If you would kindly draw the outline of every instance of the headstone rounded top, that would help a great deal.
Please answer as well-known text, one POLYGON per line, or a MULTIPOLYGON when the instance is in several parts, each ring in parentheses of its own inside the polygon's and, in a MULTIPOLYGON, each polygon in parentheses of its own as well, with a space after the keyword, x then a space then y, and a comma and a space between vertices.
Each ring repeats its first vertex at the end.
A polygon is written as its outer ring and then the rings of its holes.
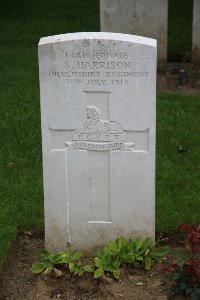
POLYGON ((105 40, 112 40, 128 42, 140 44, 145 44, 149 46, 156 47, 157 45, 157 40, 140 36, 127 34, 107 32, 79 32, 75 33, 70 33, 51 36, 41 38, 39 42, 39 46, 42 45, 47 44, 65 42, 65 41, 82 40, 86 39, 88 40, 92 39, 105 40))
POLYGON ((100 32, 71 33, 42 38, 39 45, 39 64, 42 132, 44 183, 45 209, 45 230, 46 248, 52 252, 63 251, 69 246, 74 250, 78 249, 86 251, 90 254, 98 247, 120 235, 136 237, 141 236, 154 236, 155 167, 156 65, 156 40, 127 34, 100 32))

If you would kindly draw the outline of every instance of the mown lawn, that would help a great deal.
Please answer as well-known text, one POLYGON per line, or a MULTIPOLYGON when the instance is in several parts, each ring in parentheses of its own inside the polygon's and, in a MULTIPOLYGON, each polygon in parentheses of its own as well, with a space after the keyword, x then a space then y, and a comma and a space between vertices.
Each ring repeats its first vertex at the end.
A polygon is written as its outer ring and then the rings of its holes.
POLYGON ((178 94, 166 94, 158 93, 157 102, 157 158, 156 162, 157 166, 156 187, 156 227, 157 231, 163 231, 167 232, 176 230, 179 224, 184 223, 200 222, 199 206, 200 196, 200 163, 199 165, 200 153, 199 148, 200 144, 199 140, 200 130, 199 114, 200 108, 200 96, 185 96, 178 94))
MULTIPOLYGON (((38 72, 37 53, 37 45, 40 37, 61 33, 80 31, 99 31, 99 6, 97 0, 62 0, 56 1, 50 0, 30 1, 22 0, 0 0, 0 21, 1 35, 0 58, 0 121, 1 135, 0 158, 1 169, 0 178, 1 185, 0 192, 0 262, 2 262, 13 238, 21 230, 36 227, 43 227, 43 201, 41 143, 38 72)), ((200 127, 199 123, 200 97, 184 96, 159 93, 157 103, 157 196, 156 205, 157 209, 156 224, 157 231, 174 231, 181 222, 198 222, 198 210, 200 173, 198 162, 200 158, 199 151, 199 137, 200 127), (179 145, 188 148, 188 152, 178 153, 179 145)))
POLYGON ((0 120, 1 136, 0 161, 1 166, 0 211, 0 262, 2 261, 13 237, 14 237, 17 231, 32 227, 38 227, 43 226, 43 197, 40 120, 39 94, 38 71, 37 47, 40 37, 62 33, 80 31, 99 31, 99 8, 98 1, 92 0, 83 1, 77 0, 62 0, 56 1, 52 0, 30 1, 22 0, 18 1, 14 0, 0 0, 0 21, 1 35, 0 58, 0 108, 1 116, 0 120))

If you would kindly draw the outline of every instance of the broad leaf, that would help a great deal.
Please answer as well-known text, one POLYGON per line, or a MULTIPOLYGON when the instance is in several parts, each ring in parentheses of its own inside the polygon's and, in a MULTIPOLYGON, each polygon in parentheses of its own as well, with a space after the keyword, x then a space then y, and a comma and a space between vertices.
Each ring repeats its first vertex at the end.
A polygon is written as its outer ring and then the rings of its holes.
POLYGON ((82 256, 82 252, 81 251, 77 251, 73 256, 72 258, 73 260, 77 260, 82 256))
POLYGON ((119 279, 120 275, 120 270, 119 269, 115 271, 113 271, 113 274, 116 279, 119 279))
POLYGON ((125 247, 126 243, 126 241, 124 237, 122 236, 121 236, 115 241, 117 242, 119 246, 119 250, 122 250, 122 247, 125 247))
POLYGON ((51 258, 51 254, 48 250, 44 249, 40 251, 40 255, 47 259, 50 259, 51 258))
POLYGON ((33 273, 38 274, 42 272, 47 266, 46 262, 45 264, 43 263, 37 263, 31 266, 33 267, 31 269, 33 273))
POLYGON ((94 278, 98 278, 102 276, 104 273, 105 272, 101 269, 96 269, 98 270, 95 270, 94 274, 94 278))
POLYGON ((151 269, 151 265, 152 261, 151 257, 147 256, 145 259, 145 268, 146 270, 150 270, 151 269))
POLYGON ((63 263, 62 259, 63 255, 62 253, 58 253, 52 256, 52 260, 55 264, 62 263, 63 263))
POLYGON ((137 261, 143 261, 144 259, 144 257, 140 255, 138 255, 135 257, 137 261))
POLYGON ((108 246, 111 251, 116 252, 118 251, 118 248, 116 243, 111 241, 109 243, 108 241, 108 246))
POLYGON ((117 256, 113 258, 112 261, 112 265, 117 268, 119 268, 120 265, 119 256, 117 256))
POLYGON ((110 266, 107 266, 105 270, 110 272, 114 274, 114 272, 119 272, 119 267, 115 267, 112 265, 108 265, 110 266))
POLYGON ((151 249, 153 245, 153 242, 151 237, 146 237, 143 242, 143 247, 145 251, 150 248, 151 249))
POLYGON ((67 257, 70 258, 72 257, 72 252, 71 248, 68 248, 66 252, 67 257))
POLYGON ((70 272, 74 272, 74 263, 70 262, 69 264, 69 268, 70 272))
POLYGON ((135 256, 133 252, 132 253, 130 252, 128 253, 123 255, 123 262, 128 263, 134 263, 135 261, 135 256))
POLYGON ((83 268, 83 270, 86 272, 90 272, 88 273, 94 272, 94 271, 93 267, 89 265, 85 265, 83 268))
POLYGON ((135 250, 136 252, 140 250, 139 249, 143 246, 143 240, 141 239, 136 239, 135 242, 135 250))
POLYGON ((98 249, 96 253, 96 256, 102 258, 104 253, 102 249, 98 249))
POLYGON ((151 258, 155 260, 156 262, 161 263, 162 261, 161 257, 157 256, 152 254, 151 257, 151 258))
POLYGON ((103 261, 104 260, 98 257, 95 257, 95 266, 99 268, 103 268, 104 264, 103 261))
POLYGON ((105 265, 109 265, 111 262, 111 255, 109 251, 105 256, 103 260, 105 265))
POLYGON ((68 264, 71 260, 71 256, 69 259, 69 255, 68 257, 67 253, 62 253, 60 258, 59 263, 61 263, 68 264))
POLYGON ((163 247, 162 247, 154 250, 153 254, 157 256, 162 257, 168 254, 166 253, 169 253, 170 249, 168 246, 167 246, 163 247))

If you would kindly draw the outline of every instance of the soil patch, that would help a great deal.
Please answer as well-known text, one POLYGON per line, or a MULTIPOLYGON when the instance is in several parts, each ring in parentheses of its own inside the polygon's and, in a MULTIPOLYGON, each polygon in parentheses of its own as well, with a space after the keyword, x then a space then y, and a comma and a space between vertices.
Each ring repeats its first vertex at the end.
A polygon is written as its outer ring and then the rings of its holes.
POLYGON ((176 93, 174 92, 179 92, 185 94, 200 94, 200 66, 188 63, 170 63, 166 64, 158 65, 157 74, 157 89, 160 91, 169 92, 176 93))
MULTIPOLYGON (((120 280, 116 280, 109 276, 105 279, 94 280, 93 276, 90 274, 79 278, 74 276, 69 273, 65 272, 62 277, 56 279, 55 275, 36 275, 32 273, 30 269, 32 264, 40 260, 38 251, 44 248, 44 232, 33 230, 21 234, 17 237, 9 254, 1 275, 0 282, 0 300, 20 300, 24 299, 31 300, 45 300, 52 299, 81 300, 120 299, 143 300, 166 300, 168 293, 168 285, 161 285, 162 273, 162 269, 169 259, 164 260, 162 265, 158 264, 154 265, 151 271, 145 271, 131 267, 122 267, 120 280)), ((160 240, 163 243, 169 242, 169 238, 174 245, 174 242, 169 236, 160 240)), ((186 299, 181 296, 174 299, 186 299)))

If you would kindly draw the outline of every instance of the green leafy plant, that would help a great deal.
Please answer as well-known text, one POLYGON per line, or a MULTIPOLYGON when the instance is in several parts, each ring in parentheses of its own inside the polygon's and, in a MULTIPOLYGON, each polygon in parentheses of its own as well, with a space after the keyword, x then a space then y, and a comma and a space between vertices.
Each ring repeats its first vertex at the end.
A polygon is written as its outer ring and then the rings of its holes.
POLYGON ((181 231, 184 235, 183 243, 185 246, 185 251, 180 251, 180 254, 176 253, 176 260, 171 264, 164 269, 165 273, 164 281, 171 280, 172 284, 169 293, 169 297, 170 299, 179 294, 189 295, 192 300, 196 300, 200 299, 200 224, 192 225, 183 224, 179 226, 180 233, 181 231))
POLYGON ((85 273, 94 273, 94 278, 97 278, 105 276, 105 272, 111 272, 116 279, 119 279, 120 275, 120 266, 123 264, 131 264, 136 267, 141 266, 149 271, 154 261, 160 262, 162 257, 168 253, 169 249, 168 247, 156 248, 151 238, 148 237, 144 239, 127 239, 122 236, 113 241, 111 241, 102 249, 97 250, 96 258, 95 256, 94 261, 94 265, 92 264, 82 265, 80 260, 82 253, 79 251, 75 253, 72 252, 71 248, 67 249, 67 251, 54 254, 49 253, 47 250, 42 250, 40 253, 43 258, 42 262, 34 264, 32 267, 32 273, 39 273, 44 272, 45 275, 51 273, 53 270, 57 276, 61 276, 63 272, 58 269, 60 265, 66 266, 70 271, 72 273, 76 275, 81 276, 85 273))
POLYGON ((60 253, 52 254, 45 249, 40 251, 40 255, 41 255, 43 259, 42 262, 34 264, 32 267, 32 272, 37 274, 43 272, 44 272, 45 275, 51 273, 54 269, 58 270, 55 267, 56 265, 61 263, 62 253, 60 253))
POLYGON ((122 236, 113 241, 108 242, 107 246, 102 249, 103 250, 98 250, 95 259, 95 263, 96 269, 94 273, 94 277, 97 278, 105 275, 104 272, 106 271, 112 273, 117 280, 120 275, 120 266, 123 264, 132 264, 135 266, 141 266, 150 271, 153 261, 157 261, 160 262, 162 257, 168 253, 169 249, 168 247, 164 247, 156 249, 151 238, 149 237, 142 239, 126 239, 122 236))
POLYGON ((82 266, 81 262, 79 260, 82 255, 83 254, 79 251, 75 253, 72 252, 71 248, 68 248, 66 252, 62 252, 54 254, 50 253, 46 250, 39 251, 43 258, 43 261, 39 263, 34 264, 32 267, 32 272, 37 274, 38 273, 44 272, 45 275, 50 273, 53 271, 55 272, 57 276, 61 276, 62 275, 62 271, 61 271, 57 268, 54 266, 61 265, 65 265, 69 268, 70 272, 75 274, 76 275, 81 276, 86 272, 93 272, 93 269, 91 265, 86 265, 82 266))
POLYGON ((64 255, 62 261, 62 263, 65 263, 68 267, 71 273, 74 273, 75 275, 82 276, 84 273, 89 272, 93 272, 93 269, 91 265, 85 265, 83 266, 79 260, 82 254, 80 251, 79 251, 74 254, 72 253, 71 248, 69 248, 64 255))

